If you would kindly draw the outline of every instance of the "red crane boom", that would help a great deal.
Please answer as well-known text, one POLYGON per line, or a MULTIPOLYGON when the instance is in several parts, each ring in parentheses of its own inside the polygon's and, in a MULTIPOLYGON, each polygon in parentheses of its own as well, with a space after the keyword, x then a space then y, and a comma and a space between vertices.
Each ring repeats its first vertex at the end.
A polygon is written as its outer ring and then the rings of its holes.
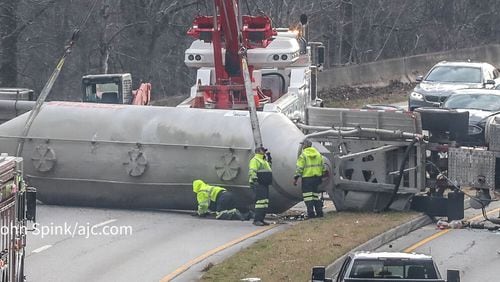
MULTIPOLYGON (((199 86, 199 90, 204 92, 204 100, 215 104, 215 108, 222 109, 246 108, 247 103, 241 59, 241 50, 267 47, 273 36, 278 33, 272 28, 270 18, 266 16, 240 16, 238 4, 238 0, 214 0, 214 16, 197 16, 193 22, 193 25, 188 32, 188 35, 205 42, 212 43, 213 49, 216 83, 212 85, 199 86)), ((253 83, 252 72, 253 68, 250 64, 249 68, 250 78, 253 83)), ((257 108, 259 105, 259 95, 254 95, 257 108)))

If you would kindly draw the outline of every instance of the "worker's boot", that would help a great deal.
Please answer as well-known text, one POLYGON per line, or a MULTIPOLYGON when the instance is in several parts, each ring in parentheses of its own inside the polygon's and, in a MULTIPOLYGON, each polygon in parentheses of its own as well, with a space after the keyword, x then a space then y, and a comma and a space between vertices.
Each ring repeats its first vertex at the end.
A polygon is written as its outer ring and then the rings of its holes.
POLYGON ((253 225, 258 226, 265 226, 264 222, 260 221, 255 221, 254 220, 253 225))
POLYGON ((314 211, 314 205, 313 201, 306 201, 305 203, 307 210, 307 214, 308 218, 315 218, 316 216, 315 212, 314 211))
POLYGON ((315 200, 314 203, 314 205, 316 213, 316 217, 322 217, 324 216, 323 211, 323 202, 320 200, 315 200))
POLYGON ((253 224, 258 226, 262 226, 266 224, 264 224, 265 211, 262 209, 255 209, 255 215, 253 224))

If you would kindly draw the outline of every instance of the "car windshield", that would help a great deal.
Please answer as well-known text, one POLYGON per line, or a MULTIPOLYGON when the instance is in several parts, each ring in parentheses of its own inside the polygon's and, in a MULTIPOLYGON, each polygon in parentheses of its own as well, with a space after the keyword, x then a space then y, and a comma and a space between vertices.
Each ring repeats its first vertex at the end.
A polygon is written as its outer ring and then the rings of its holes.
POLYGON ((393 259, 359 259, 354 262, 350 272, 350 278, 383 278, 388 280, 393 279, 438 279, 438 273, 436 272, 434 263, 430 260, 393 259))
POLYGON ((461 94, 450 96, 445 102, 443 106, 444 108, 455 109, 474 109, 488 111, 500 111, 500 95, 488 94, 461 94))
POLYGON ((442 82, 467 83, 481 83, 482 78, 481 75, 481 69, 474 67, 452 66, 440 66, 433 68, 426 78, 425 81, 442 82))

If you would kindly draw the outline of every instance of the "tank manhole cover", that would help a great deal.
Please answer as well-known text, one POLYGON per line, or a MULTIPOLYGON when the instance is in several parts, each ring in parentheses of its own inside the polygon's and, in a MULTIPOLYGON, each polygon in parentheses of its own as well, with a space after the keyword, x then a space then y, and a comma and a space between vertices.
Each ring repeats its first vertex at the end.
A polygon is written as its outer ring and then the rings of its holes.
POLYGON ((219 178, 225 181, 229 181, 234 179, 236 178, 238 174, 240 169, 240 165, 237 156, 231 153, 227 153, 220 157, 219 162, 215 165, 215 169, 219 178))
POLYGON ((148 163, 145 154, 139 149, 133 149, 128 152, 128 161, 127 161, 123 163, 125 165, 128 175, 136 177, 142 175, 145 171, 148 163))
POLYGON ((36 146, 35 150, 31 159, 34 166, 37 171, 43 172, 47 172, 51 170, 54 166, 56 162, 56 155, 54 150, 46 144, 41 144, 37 146, 36 146))

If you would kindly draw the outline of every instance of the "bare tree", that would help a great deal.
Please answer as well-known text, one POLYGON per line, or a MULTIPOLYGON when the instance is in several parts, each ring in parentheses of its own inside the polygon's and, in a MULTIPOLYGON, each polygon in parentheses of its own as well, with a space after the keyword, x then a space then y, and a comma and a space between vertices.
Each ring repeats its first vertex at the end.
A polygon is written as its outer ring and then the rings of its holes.
MULTIPOLYGON (((142 79, 153 82, 153 98, 157 99, 176 94, 187 94, 194 81, 195 72, 184 65, 184 51, 193 40, 185 35, 195 16, 199 14, 211 14, 213 0, 100 0, 84 26, 79 26, 95 0, 68 1, 58 0, 0 0, 0 86, 18 86, 41 90, 54 67, 74 29, 81 28, 80 38, 54 88, 52 99, 75 99, 80 97, 81 75, 93 73, 132 73, 136 86, 142 79)), ((500 37, 500 18, 496 16, 500 11, 496 0, 471 1, 467 0, 424 0, 420 1, 376 0, 239 0, 242 10, 253 15, 265 14, 271 17, 275 27, 295 27, 302 13, 309 15, 308 36, 311 41, 323 41, 327 48, 329 66, 360 63, 430 52, 468 47, 497 42, 500 37)))

